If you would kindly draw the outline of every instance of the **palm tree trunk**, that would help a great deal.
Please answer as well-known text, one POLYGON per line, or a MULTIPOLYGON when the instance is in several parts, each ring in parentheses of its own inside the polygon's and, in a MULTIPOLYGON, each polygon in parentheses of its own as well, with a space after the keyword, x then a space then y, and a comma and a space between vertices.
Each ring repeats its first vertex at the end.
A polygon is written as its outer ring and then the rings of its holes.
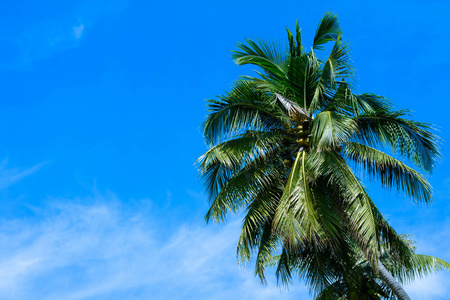
POLYGON ((380 260, 378 260, 378 269, 380 278, 384 281, 384 282, 393 292, 397 297, 400 300, 411 300, 411 299, 402 287, 384 266, 380 260))

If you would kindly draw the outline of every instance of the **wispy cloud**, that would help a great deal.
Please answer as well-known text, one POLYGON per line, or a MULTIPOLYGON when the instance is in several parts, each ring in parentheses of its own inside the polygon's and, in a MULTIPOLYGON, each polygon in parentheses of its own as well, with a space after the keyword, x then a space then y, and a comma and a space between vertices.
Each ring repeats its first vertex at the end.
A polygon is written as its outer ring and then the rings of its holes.
POLYGON ((14 59, 7 62, 3 62, 3 68, 28 68, 32 66, 34 61, 47 58, 58 52, 73 48, 79 45, 78 41, 81 37, 85 29, 85 25, 75 21, 73 17, 67 18, 55 17, 55 19, 46 19, 36 23, 33 27, 27 29, 13 37, 10 43, 14 45, 16 50, 14 59))
POLYGON ((29 28, 22 28, 17 31, 12 30, 9 36, 1 36, 2 47, 8 48, 12 53, 11 57, 4 58, 0 58, 0 68, 7 69, 27 69, 31 67, 36 60, 46 59, 59 52, 74 48, 80 45, 80 41, 85 34, 85 32, 89 29, 105 15, 113 15, 125 8, 127 4, 127 0, 95 0, 91 1, 85 1, 73 6, 67 6, 67 11, 61 11, 53 15, 49 15, 44 18, 35 17, 36 21, 29 28))
MULTIPOLYGON (((240 221, 234 220, 223 226, 206 225, 202 223, 166 224, 170 208, 156 209, 149 199, 125 203, 112 194, 98 195, 94 197, 79 199, 53 199, 41 207, 33 209, 34 215, 25 218, 0 220, 0 299, 42 299, 46 300, 69 299, 205 299, 311 299, 307 289, 301 282, 294 284, 288 292, 276 286, 276 279, 270 274, 268 286, 261 286, 258 279, 254 277, 251 264, 246 270, 238 267, 235 255, 235 248, 239 231, 240 221)), ((450 281, 450 274, 442 272, 412 283, 406 287, 413 299, 449 299, 450 288, 446 283, 450 281)), ((435 236, 427 235, 431 240, 418 239, 419 251, 423 242, 438 243, 434 240, 442 239, 441 233, 435 236)), ((27 173, 19 170, 18 174, 27 173)))
POLYGON ((0 190, 9 187, 9 186, 18 182, 28 176, 33 174, 37 171, 43 166, 49 162, 40 163, 26 169, 8 168, 8 160, 5 159, 1 162, 0 167, 0 190))
POLYGON ((450 289, 449 284, 450 280, 450 276, 449 272, 441 272, 436 274, 432 274, 422 279, 418 280, 406 286, 405 289, 411 297, 412 299, 423 300, 449 299, 450 299, 450 289))
POLYGON ((223 227, 181 224, 174 232, 165 232, 162 219, 158 219, 144 204, 135 206, 122 204, 112 196, 100 197, 92 199, 55 201, 37 212, 33 218, 11 220, 0 222, 0 298, 5 299, 231 299, 298 299, 309 295, 302 285, 283 292, 275 284, 275 279, 268 286, 261 286, 251 270, 239 270, 235 256, 235 245, 238 232, 239 222, 233 222, 223 227))
POLYGON ((82 36, 84 29, 84 24, 80 24, 79 26, 73 26, 73 32, 76 40, 77 40, 82 36))

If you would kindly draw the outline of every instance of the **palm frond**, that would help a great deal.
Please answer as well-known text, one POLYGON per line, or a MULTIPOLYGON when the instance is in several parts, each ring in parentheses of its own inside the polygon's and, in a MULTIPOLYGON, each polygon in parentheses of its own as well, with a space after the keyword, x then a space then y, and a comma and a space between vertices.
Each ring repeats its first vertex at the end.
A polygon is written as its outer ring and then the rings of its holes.
POLYGON ((321 75, 320 63, 314 53, 310 52, 311 53, 303 53, 296 57, 291 57, 287 62, 286 79, 281 80, 277 80, 277 84, 283 88, 283 95, 295 102, 306 110, 313 99, 317 84, 321 75))
POLYGON ((438 258, 426 255, 416 254, 412 258, 412 263, 409 269, 404 269, 399 272, 395 272, 398 278, 402 283, 407 283, 419 278, 421 278, 427 275, 438 271, 445 270, 450 270, 450 264, 443 260, 438 258))
POLYGON ((323 237, 323 231, 319 224, 315 208, 315 204, 314 195, 311 191, 310 183, 305 165, 305 161, 306 155, 305 151, 299 151, 291 169, 290 173, 274 217, 274 229, 286 237, 292 242, 296 241, 304 242, 304 240, 311 240, 318 235, 323 237))
POLYGON ((408 253, 399 256, 398 253, 393 252, 390 247, 385 248, 380 258, 385 266, 396 279, 402 284, 406 284, 430 274, 436 272, 443 270, 450 270, 450 264, 443 260, 432 256, 424 255, 415 253, 415 247, 412 240, 408 236, 402 235, 400 238, 402 242, 407 248, 408 253))
POLYGON ((312 144, 319 149, 333 149, 341 145, 345 141, 346 141, 356 128, 356 124, 352 119, 347 117, 343 115, 338 114, 332 111, 323 111, 317 115, 313 122, 312 131, 311 129, 312 139, 312 144))
POLYGON ((282 250, 281 254, 276 256, 273 256, 272 259, 267 262, 267 265, 270 267, 276 266, 276 272, 275 272, 277 279, 278 284, 281 284, 287 287, 292 281, 292 277, 291 268, 292 264, 290 261, 290 256, 288 252, 286 247, 283 247, 282 250))
POLYGON ((257 195, 259 190, 270 186, 272 181, 280 177, 280 172, 285 171, 272 164, 261 163, 265 158, 258 158, 245 166, 233 176, 225 183, 211 203, 210 209, 208 211, 205 218, 207 222, 211 219, 218 221, 224 221, 227 212, 237 212, 252 201, 257 195))
POLYGON ((368 259, 373 262, 377 256, 377 248, 376 244, 378 237, 377 223, 374 217, 370 199, 365 189, 360 181, 353 173, 343 158, 333 151, 326 151, 316 155, 322 159, 317 161, 315 169, 318 176, 323 176, 328 179, 328 188, 338 197, 337 201, 341 201, 343 210, 341 218, 346 224, 353 239, 355 239, 358 245, 363 251, 368 259))
POLYGON ((437 161, 440 159, 439 138, 430 131, 434 129, 430 124, 417 122, 402 117, 407 115, 407 111, 396 111, 392 112, 379 110, 371 113, 366 113, 355 117, 354 120, 357 124, 357 129, 354 134, 354 137, 371 146, 380 146, 389 147, 393 152, 410 159, 415 165, 430 173, 437 161))
POLYGON ((320 21, 314 37, 313 49, 319 50, 323 50, 325 48, 321 45, 331 41, 336 41, 338 37, 342 35, 342 30, 341 30, 337 16, 331 12, 327 12, 324 16, 320 21))
POLYGON ((273 234, 272 229, 272 225, 270 220, 267 220, 262 227, 262 231, 261 235, 260 242, 258 249, 258 253, 256 257, 255 275, 258 275, 262 283, 266 283, 265 272, 265 268, 267 264, 272 258, 276 251, 278 247, 277 241, 278 241, 277 236, 273 234))
POLYGON ((424 176, 415 170, 409 167, 404 163, 385 153, 369 146, 354 142, 346 142, 344 149, 344 154, 351 160, 362 166, 372 178, 377 179, 385 187, 402 191, 408 196, 417 201, 431 203, 432 201, 431 186, 424 176))
POLYGON ((204 129, 204 136, 208 145, 213 145, 220 141, 231 137, 235 134, 239 134, 245 130, 252 129, 266 131, 272 128, 281 128, 284 123, 288 120, 266 94, 260 92, 249 82, 240 80, 236 84, 233 90, 227 95, 217 100, 208 100, 208 106, 209 114, 203 125, 204 129))
POLYGON ((280 188, 280 183, 276 180, 272 180, 267 188, 261 189, 251 203, 247 206, 247 211, 243 220, 242 228, 237 248, 237 255, 238 257, 244 265, 251 259, 252 252, 258 247, 261 236, 262 228, 264 227, 264 223, 272 219, 274 214, 280 197, 281 197, 282 191, 280 188))
POLYGON ((237 138, 226 141, 213 147, 209 150, 196 161, 200 168, 201 176, 207 188, 209 199, 216 197, 221 188, 244 166, 259 158, 264 158, 266 159, 280 149, 283 137, 277 132, 269 132, 247 131, 243 134, 238 136, 237 138))
POLYGON ((304 109, 300 107, 294 102, 288 99, 277 93, 276 94, 276 98, 286 111, 289 116, 290 117, 296 119, 309 119, 310 117, 308 112, 304 109))
POLYGON ((232 51, 232 58, 236 64, 241 65, 250 64, 258 66, 268 75, 278 78, 283 78, 284 76, 283 64, 287 58, 287 52, 283 49, 281 45, 271 44, 264 41, 254 41, 250 39, 246 39, 247 45, 239 43, 236 46, 243 51, 232 51))
POLYGON ((354 70, 352 64, 350 63, 349 48, 349 44, 343 41, 338 37, 332 49, 328 58, 325 62, 321 71, 321 75, 316 87, 313 99, 309 108, 312 113, 324 105, 323 100, 327 101, 327 96, 331 96, 335 90, 336 82, 339 80, 344 80, 351 81, 354 75, 354 70))

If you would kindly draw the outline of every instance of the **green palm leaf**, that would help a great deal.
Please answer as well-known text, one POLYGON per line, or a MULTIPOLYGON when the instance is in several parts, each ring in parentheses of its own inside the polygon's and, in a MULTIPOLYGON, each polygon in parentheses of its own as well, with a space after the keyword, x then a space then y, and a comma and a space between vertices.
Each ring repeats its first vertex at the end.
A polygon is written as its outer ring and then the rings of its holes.
POLYGON ((347 157, 360 165, 366 170, 369 175, 378 180, 385 187, 402 191, 407 195, 417 201, 422 201, 429 203, 432 201, 431 186, 422 174, 409 167, 404 163, 385 153, 369 146, 353 142, 347 142, 345 145, 344 152, 347 157))
POLYGON ((393 152, 406 157, 419 167, 429 172, 431 171, 440 157, 440 154, 438 146, 439 140, 437 136, 430 132, 432 126, 428 124, 412 121, 402 117, 406 115, 406 111, 396 111, 392 112, 379 110, 374 112, 361 115, 354 118, 358 128, 354 135, 358 139, 370 145, 389 147, 393 152))
POLYGON ((320 21, 314 37, 313 48, 318 50, 322 50, 325 48, 321 45, 331 41, 336 41, 338 37, 342 35, 342 30, 341 30, 337 16, 331 12, 327 12, 324 16, 320 21))

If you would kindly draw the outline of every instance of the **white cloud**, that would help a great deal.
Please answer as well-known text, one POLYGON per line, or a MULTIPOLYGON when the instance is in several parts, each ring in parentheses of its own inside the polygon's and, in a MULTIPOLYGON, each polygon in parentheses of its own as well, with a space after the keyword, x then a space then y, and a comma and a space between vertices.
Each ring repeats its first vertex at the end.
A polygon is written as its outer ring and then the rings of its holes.
POLYGON ((7 168, 8 161, 7 160, 3 160, 0 165, 0 189, 3 189, 8 187, 13 184, 14 184, 28 176, 33 174, 46 164, 48 163, 46 162, 40 163, 27 169, 23 170, 22 170, 15 168, 7 168))
POLYGON ((11 31, 11 34, 2 37, 3 42, 2 46, 13 50, 13 55, 4 59, 0 56, 0 68, 5 69, 27 69, 33 66, 34 61, 48 58, 59 52, 74 48, 80 45, 79 40, 83 35, 87 28, 92 28, 94 24, 102 21, 105 16, 113 16, 126 8, 128 0, 94 0, 92 1, 82 1, 73 6, 67 6, 66 11, 63 9, 57 13, 49 15, 44 18, 35 17, 35 22, 27 28, 21 28, 16 31, 11 31))
MULTIPOLYGON (((127 204, 116 199, 114 195, 98 196, 91 198, 70 200, 66 199, 53 200, 34 211, 34 215, 19 219, 0 220, 0 299, 41 299, 46 300, 69 299, 163 299, 310 299, 307 289, 302 283, 297 282, 287 291, 276 286, 276 279, 270 274, 268 286, 261 286, 258 279, 254 277, 251 264, 246 270, 239 269, 235 255, 235 247, 241 221, 235 220, 223 226, 205 225, 201 222, 194 224, 167 224, 168 207, 161 211, 154 207, 149 200, 135 201, 127 204), (175 228, 170 231, 166 228, 175 228)), ((413 299, 448 299, 450 295, 450 274, 443 272, 412 283, 405 288, 413 299)))
POLYGON ((17 37, 15 41, 21 53, 19 58, 23 64, 31 64, 33 61, 50 57, 55 53, 76 47, 78 45, 77 41, 83 33, 85 28, 84 24, 74 26, 75 21, 74 18, 67 18, 55 17, 57 18, 43 20, 27 30, 17 37))
POLYGON ((78 25, 80 26, 73 26, 73 32, 76 40, 77 40, 82 36, 85 26, 82 24, 78 25))
POLYGON ((240 222, 232 222, 220 228, 200 224, 179 226, 173 233, 164 229, 164 220, 155 218, 144 204, 135 206, 122 204, 112 196, 74 201, 60 200, 40 209, 34 217, 0 222, 0 298, 5 299, 231 299, 290 299, 309 298, 306 288, 299 285, 288 291, 280 291, 273 278, 267 286, 261 286, 251 270, 239 270, 235 256, 235 246, 240 222))
POLYGON ((450 274, 447 272, 440 272, 438 273, 429 275, 421 280, 417 280, 414 282, 406 286, 405 289, 412 299, 423 300, 449 299, 450 299, 450 288, 449 284, 450 280, 450 274))

